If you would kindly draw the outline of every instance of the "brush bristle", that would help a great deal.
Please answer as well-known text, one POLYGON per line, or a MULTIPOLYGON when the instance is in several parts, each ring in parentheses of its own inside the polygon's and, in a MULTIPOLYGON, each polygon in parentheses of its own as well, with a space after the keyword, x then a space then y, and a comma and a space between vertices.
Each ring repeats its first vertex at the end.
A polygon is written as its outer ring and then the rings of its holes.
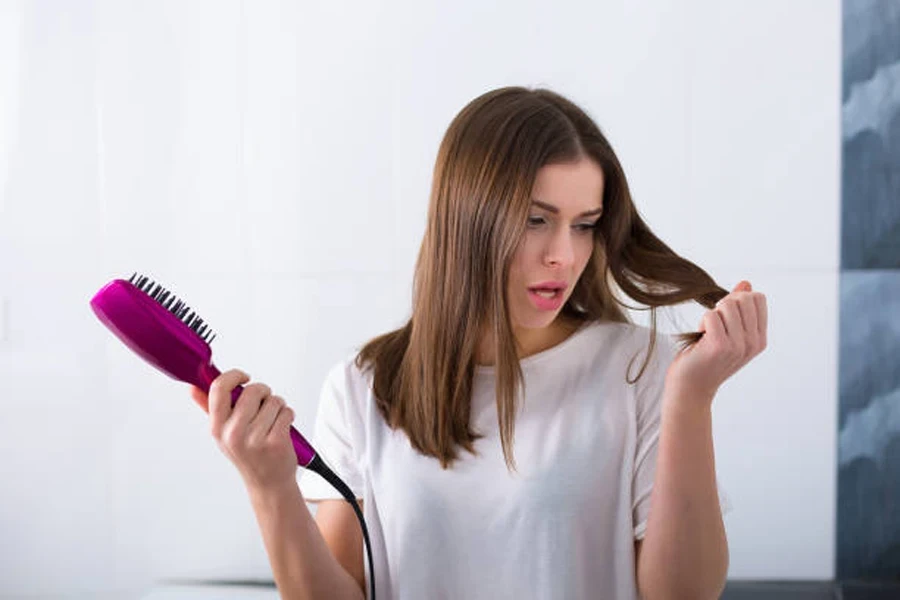
POLYGON ((134 273, 128 281, 146 294, 193 330, 205 343, 210 344, 216 336, 204 321, 181 300, 165 288, 146 277, 134 273))

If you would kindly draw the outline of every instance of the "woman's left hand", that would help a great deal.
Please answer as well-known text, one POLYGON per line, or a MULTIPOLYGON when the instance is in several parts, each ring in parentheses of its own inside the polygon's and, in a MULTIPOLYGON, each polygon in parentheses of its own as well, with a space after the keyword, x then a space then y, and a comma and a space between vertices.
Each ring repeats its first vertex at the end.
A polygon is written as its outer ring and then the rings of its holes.
POLYGON ((708 408, 720 386, 767 347, 767 308, 765 294, 754 292, 749 282, 741 281, 729 295, 719 301, 714 309, 710 310, 703 316, 699 329, 705 333, 697 343, 678 354, 669 367, 666 378, 666 388, 676 390, 677 396, 698 403, 703 407, 708 408))

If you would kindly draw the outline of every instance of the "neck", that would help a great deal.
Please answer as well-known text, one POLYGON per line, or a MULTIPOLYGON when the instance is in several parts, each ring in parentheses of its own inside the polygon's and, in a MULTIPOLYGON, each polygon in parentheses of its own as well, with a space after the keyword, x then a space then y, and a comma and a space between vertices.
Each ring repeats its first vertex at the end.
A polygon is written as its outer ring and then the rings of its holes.
MULTIPOLYGON (((577 330, 580 323, 558 316, 551 324, 545 327, 536 329, 529 329, 518 327, 513 328, 516 341, 518 358, 522 359, 550 348, 562 342, 577 330)), ((475 358, 476 365, 493 366, 496 362, 496 350, 492 333, 489 329, 482 337, 475 358)))

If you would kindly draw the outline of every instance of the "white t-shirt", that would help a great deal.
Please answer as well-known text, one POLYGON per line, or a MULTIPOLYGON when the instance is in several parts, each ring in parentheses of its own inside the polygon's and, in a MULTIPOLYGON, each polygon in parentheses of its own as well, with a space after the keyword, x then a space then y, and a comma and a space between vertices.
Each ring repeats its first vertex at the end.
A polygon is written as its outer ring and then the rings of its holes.
MULTIPOLYGON (((526 389, 516 422, 513 451, 519 473, 509 473, 502 453, 495 397, 495 368, 477 365, 474 377, 471 416, 473 430, 486 436, 474 443, 481 457, 461 449, 460 459, 450 470, 442 470, 437 459, 416 453, 404 432, 390 430, 375 406, 369 369, 364 376, 349 357, 331 370, 323 386, 312 443, 325 461, 364 503, 364 515, 371 539, 378 600, 602 599, 637 600, 634 542, 644 537, 656 464, 661 400, 666 370, 677 350, 672 335, 659 334, 650 365, 635 386, 626 383, 626 368, 636 354, 630 375, 633 379, 646 355, 650 330, 639 325, 595 322, 585 325, 560 344, 521 360, 526 389)), ((299 485, 308 502, 343 497, 317 474, 300 468, 299 485)), ((368 561, 364 555, 368 594, 368 561)))

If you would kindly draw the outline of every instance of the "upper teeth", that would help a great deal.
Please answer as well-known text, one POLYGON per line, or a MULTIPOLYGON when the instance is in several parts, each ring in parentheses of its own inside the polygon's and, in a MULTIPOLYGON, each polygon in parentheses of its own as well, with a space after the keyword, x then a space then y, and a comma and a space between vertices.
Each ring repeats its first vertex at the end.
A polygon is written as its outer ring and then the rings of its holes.
POLYGON ((545 297, 549 298, 554 296, 557 290, 553 289, 539 289, 541 290, 536 290, 536 293, 544 297, 545 297))

